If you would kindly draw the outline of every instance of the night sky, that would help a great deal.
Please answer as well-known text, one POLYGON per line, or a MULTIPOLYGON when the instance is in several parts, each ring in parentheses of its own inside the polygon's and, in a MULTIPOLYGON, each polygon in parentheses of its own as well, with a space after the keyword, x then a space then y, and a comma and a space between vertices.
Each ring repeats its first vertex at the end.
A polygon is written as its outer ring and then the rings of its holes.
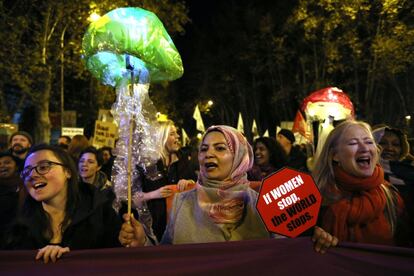
MULTIPOLYGON (((186 2, 189 12, 189 17, 192 21, 185 25, 185 34, 173 36, 173 40, 183 60, 184 72, 183 77, 173 82, 181 90, 175 94, 175 98, 179 97, 183 100, 178 101, 177 107, 181 113, 177 123, 185 128, 192 135, 196 135, 195 122, 192 118, 192 113, 197 102, 199 95, 196 87, 190 91, 186 90, 188 83, 193 83, 197 82, 193 75, 197 73, 194 69, 194 65, 197 61, 196 52, 200 57, 200 52, 215 51, 219 51, 215 47, 214 42, 209 46, 205 44, 199 43, 201 38, 210 42, 215 38, 208 39, 218 33, 224 31, 213 27, 222 14, 226 11, 226 4, 232 3, 236 3, 238 7, 243 7, 248 8, 249 5, 264 7, 268 7, 268 9, 277 9, 281 7, 288 8, 294 5, 295 1, 288 4, 283 1, 279 1, 275 3, 270 3, 260 0, 253 1, 249 0, 229 1, 226 2, 222 1, 190 0, 186 2), (186 109, 185 113, 182 109, 181 102, 186 106, 192 106, 186 109)), ((256 114, 256 120, 263 134, 267 128, 273 135, 277 124, 275 116, 269 116, 269 112, 263 112, 260 119, 256 114)), ((235 127, 237 122, 237 113, 240 112, 235 109, 232 123, 220 121, 216 118, 212 118, 202 113, 205 126, 213 124, 229 124, 235 127)), ((247 120, 243 118, 245 127, 250 128, 251 120, 247 120)), ((232 67, 224 59, 221 68, 232 67)), ((290 114, 288 120, 293 120, 295 114, 290 114)), ((281 17, 276 20, 280 23, 286 19, 281 17)), ((264 97, 262 101, 268 101, 264 97)), ((296 106, 292 108, 296 112, 296 106)), ((239 26, 244 24, 238 22, 239 26)), ((212 99, 216 101, 213 95, 212 99)), ((217 94, 217 91, 212 92, 217 94)), ((212 107, 217 109, 217 106, 212 107)))
POLYGON ((212 19, 217 9, 216 0, 207 1, 205 0, 187 0, 186 3, 189 10, 189 17, 192 21, 185 26, 185 30, 186 30, 184 35, 178 35, 174 37, 174 42, 182 58, 184 66, 184 71, 186 68, 186 64, 187 60, 191 58, 191 49, 194 45, 194 37, 196 34, 196 32, 201 32, 205 28, 209 27, 212 19))

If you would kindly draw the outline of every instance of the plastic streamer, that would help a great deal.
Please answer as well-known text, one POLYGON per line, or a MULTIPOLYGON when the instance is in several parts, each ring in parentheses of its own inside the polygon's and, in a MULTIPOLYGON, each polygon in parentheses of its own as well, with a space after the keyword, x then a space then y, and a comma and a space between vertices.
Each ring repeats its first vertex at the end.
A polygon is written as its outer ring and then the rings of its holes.
MULTIPOLYGON (((83 58, 89 71, 104 84, 116 87, 117 98, 111 110, 119 130, 119 137, 114 152, 116 156, 112 172, 112 178, 116 195, 114 206, 119 209, 123 201, 128 201, 128 212, 130 212, 131 198, 136 198, 142 188, 139 178, 138 168, 144 172, 155 164, 160 157, 161 147, 159 125, 156 119, 156 110, 148 94, 150 82, 173 80, 181 77, 183 73, 182 60, 170 37, 161 22, 155 14, 140 8, 119 8, 108 13, 90 25, 83 38, 83 58)), ((140 206, 146 208, 145 204, 140 206)))
POLYGON ((122 85, 117 88, 117 101, 113 104, 111 112, 114 116, 114 119, 118 122, 119 138, 114 149, 115 159, 112 172, 112 178, 114 185, 114 189, 117 199, 115 202, 115 206, 118 210, 122 201, 127 201, 128 197, 128 157, 129 133, 132 121, 131 162, 133 164, 132 183, 132 195, 142 191, 141 183, 139 181, 136 166, 140 167, 145 171, 148 167, 153 165, 160 157, 161 147, 159 135, 159 126, 155 116, 155 109, 148 94, 149 84, 147 83, 134 84, 133 91, 133 95, 130 95, 130 85, 122 85))

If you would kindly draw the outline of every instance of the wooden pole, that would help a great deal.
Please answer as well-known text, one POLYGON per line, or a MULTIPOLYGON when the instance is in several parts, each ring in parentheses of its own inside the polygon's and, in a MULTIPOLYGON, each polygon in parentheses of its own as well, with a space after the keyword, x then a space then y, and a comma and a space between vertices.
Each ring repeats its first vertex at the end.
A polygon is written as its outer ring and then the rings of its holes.
MULTIPOLYGON (((128 176, 127 174, 128 195, 128 208, 127 206, 128 217, 132 216, 131 215, 132 192, 132 144, 133 136, 134 120, 134 116, 132 113, 129 118, 129 129, 128 150, 128 157, 127 170, 128 176)), ((128 54, 126 57, 126 67, 131 73, 131 79, 129 91, 130 97, 132 98, 134 94, 134 71, 132 66, 130 63, 130 58, 128 54)))
POLYGON ((132 190, 132 143, 133 125, 134 127, 133 121, 133 117, 132 115, 129 119, 129 131, 128 150, 128 165, 127 169, 128 173, 127 181, 128 185, 128 216, 129 218, 131 214, 132 190))

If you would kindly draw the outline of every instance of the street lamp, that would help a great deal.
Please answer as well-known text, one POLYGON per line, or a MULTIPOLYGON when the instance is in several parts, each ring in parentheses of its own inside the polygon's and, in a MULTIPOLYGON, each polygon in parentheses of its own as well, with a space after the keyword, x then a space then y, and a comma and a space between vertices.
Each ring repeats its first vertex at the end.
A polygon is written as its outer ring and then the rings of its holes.
POLYGON ((407 133, 409 137, 411 134, 411 126, 410 128, 411 123, 410 125, 411 120, 411 116, 410 115, 406 115, 408 116, 405 116, 406 123, 407 133))
POLYGON ((88 19, 90 22, 94 22, 100 19, 101 17, 98 13, 94 12, 88 17, 88 19))
POLYGON ((61 62, 60 79, 60 89, 61 105, 60 110, 61 108, 61 130, 64 126, 63 124, 64 118, 63 120, 64 116, 64 39, 66 30, 68 26, 68 23, 64 28, 62 32, 60 40, 61 54, 60 58, 61 62))

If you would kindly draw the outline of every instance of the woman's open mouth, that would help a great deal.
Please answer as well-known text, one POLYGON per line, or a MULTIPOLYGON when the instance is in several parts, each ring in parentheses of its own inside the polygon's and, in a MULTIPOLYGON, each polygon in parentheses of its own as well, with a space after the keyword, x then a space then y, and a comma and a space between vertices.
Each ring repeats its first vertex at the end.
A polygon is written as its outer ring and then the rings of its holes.
POLYGON ((393 160, 397 159, 396 156, 397 155, 393 152, 382 152, 381 157, 386 160, 393 160))
POLYGON ((365 168, 370 168, 371 162, 371 158, 369 157, 361 157, 356 159, 356 162, 360 168, 367 169, 365 168))
POLYGON ((205 163, 205 165, 204 165, 207 171, 209 171, 213 170, 219 166, 215 163, 213 162, 207 162, 209 163, 205 163))
POLYGON ((41 182, 42 183, 37 183, 33 185, 33 187, 36 191, 40 189, 41 189, 47 185, 47 183, 41 182))
POLYGON ((0 169, 0 175, 7 175, 9 172, 8 168, 2 168, 4 169, 0 169))

